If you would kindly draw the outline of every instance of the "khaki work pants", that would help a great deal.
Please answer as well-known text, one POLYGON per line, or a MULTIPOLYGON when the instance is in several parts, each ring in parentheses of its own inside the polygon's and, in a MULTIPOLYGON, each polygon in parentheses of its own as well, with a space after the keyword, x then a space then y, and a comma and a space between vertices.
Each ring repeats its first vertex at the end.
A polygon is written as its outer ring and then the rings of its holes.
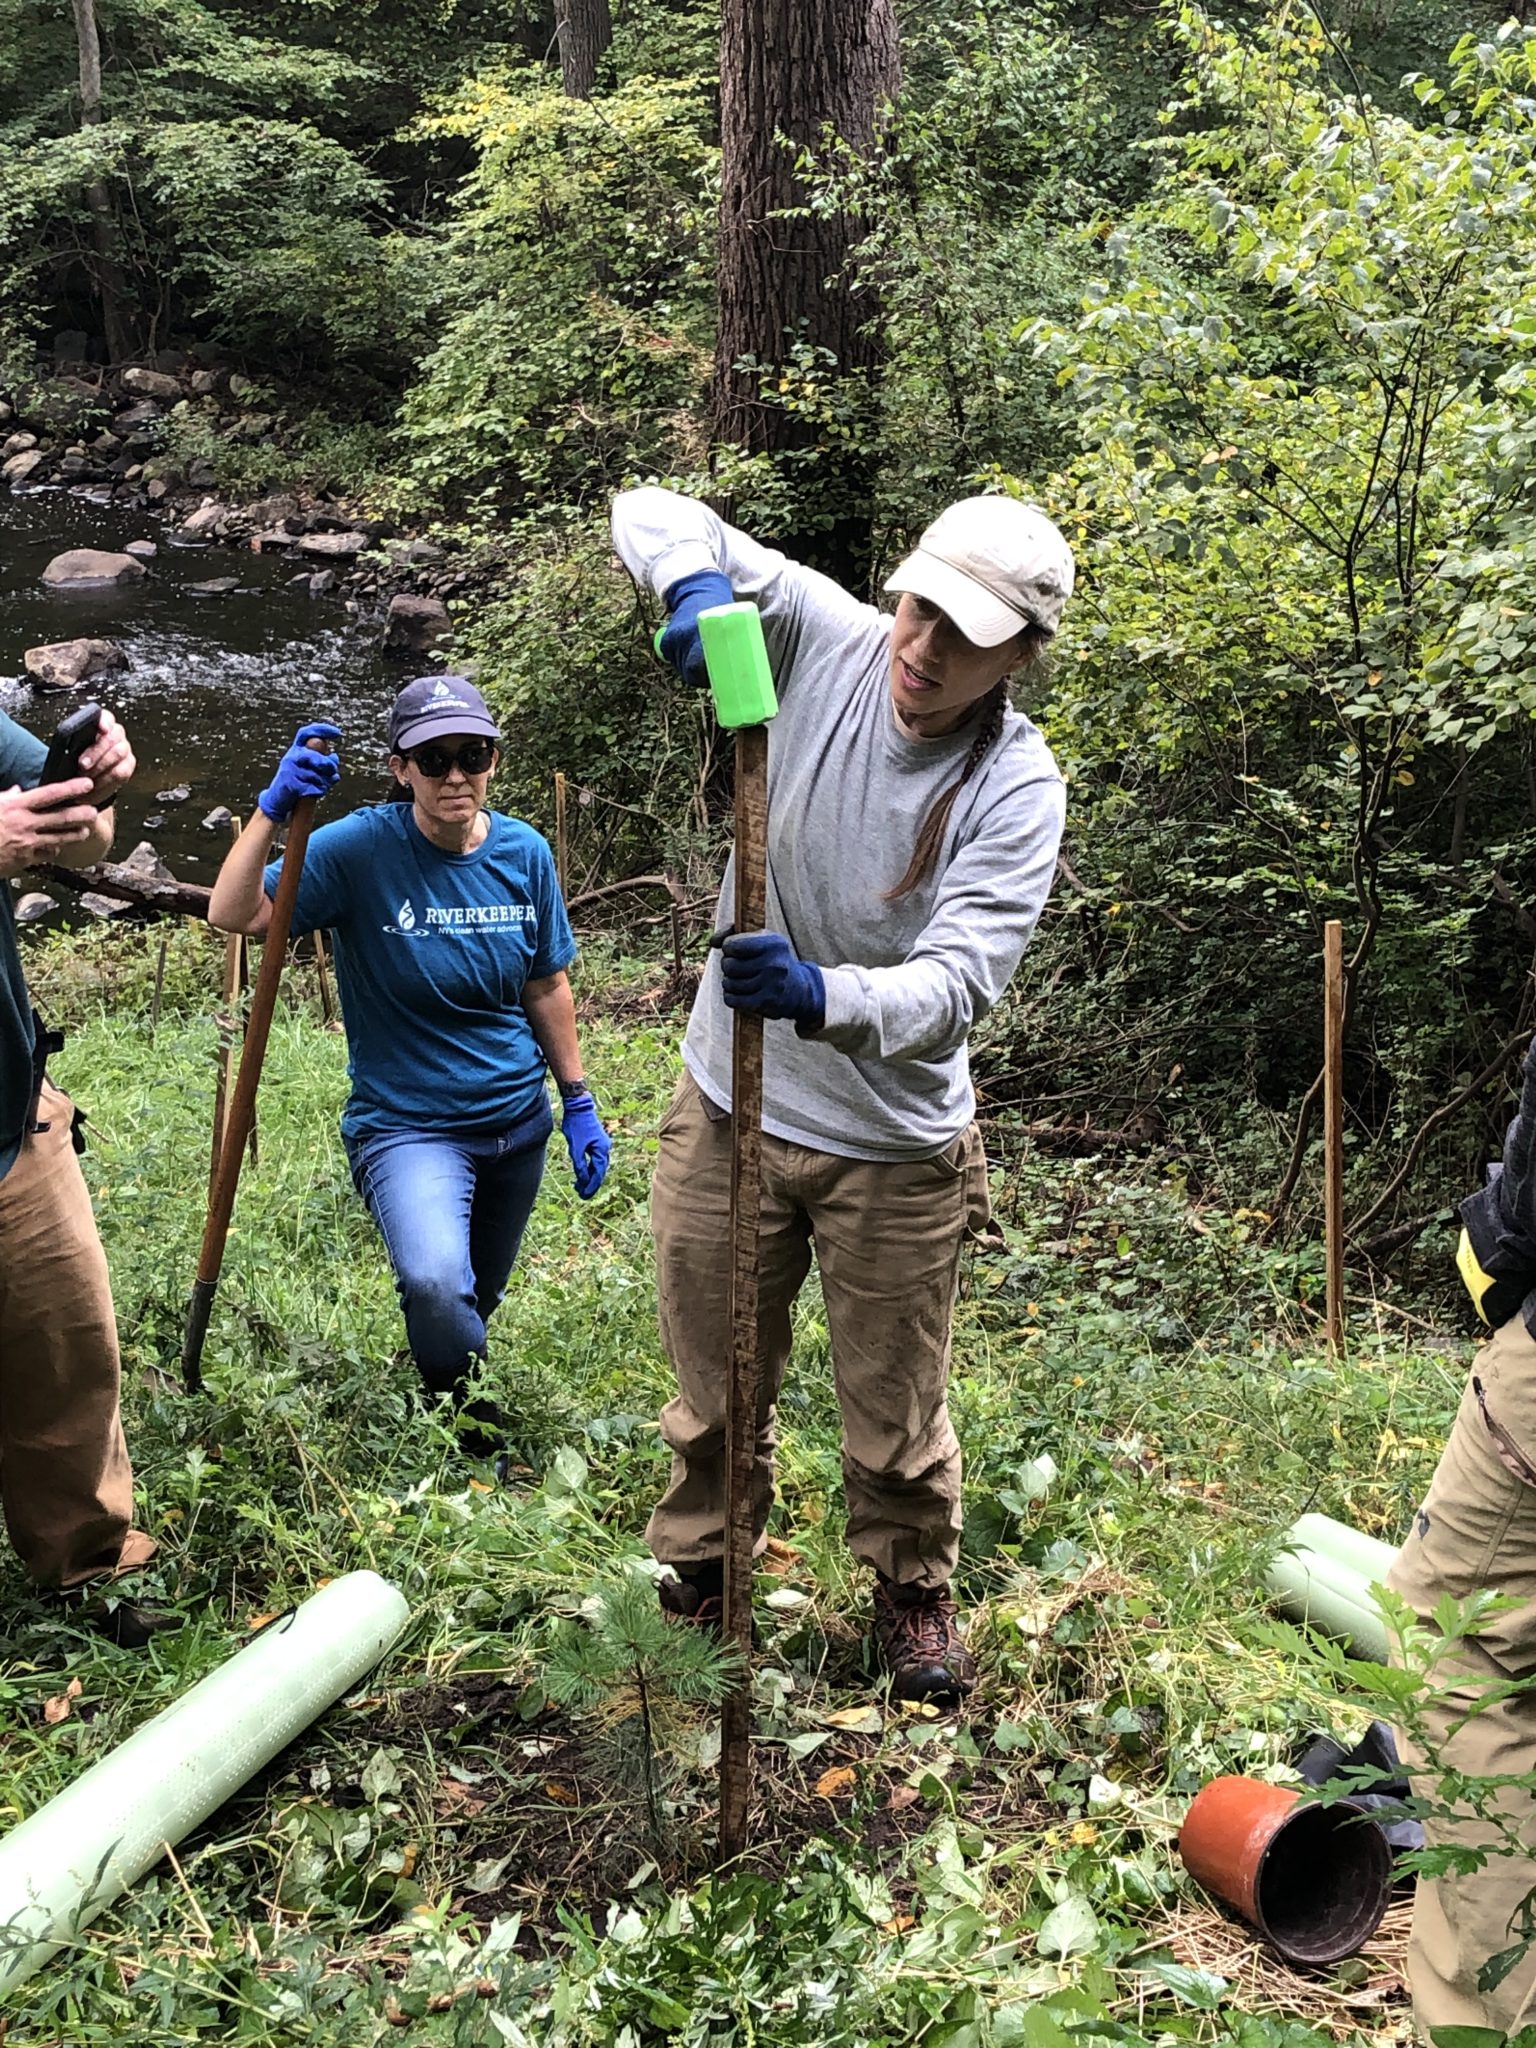
POLYGON ((45 1081, 37 1115, 48 1127, 28 1135, 14 1164, 0 1182, 0 1503, 12 1542, 32 1578, 47 1586, 64 1586, 137 1566, 154 1554, 155 1544, 131 1528, 132 1474, 119 1416, 119 1355, 108 1273, 87 1190, 71 1141, 73 1109, 68 1097, 45 1081))
MULTIPOLYGON (((1454 1722, 1490 1685, 1536 1672, 1536 1346, 1518 1315, 1483 1344, 1427 1495, 1387 1580, 1424 1621, 1444 1593, 1462 1601, 1479 1589, 1495 1589, 1519 1603, 1458 1651, 1454 1671, 1442 1664, 1436 1676, 1468 1675, 1468 1689, 1431 1712, 1440 1759, 1470 1775, 1499 1776, 1536 1771, 1536 1693, 1506 1698, 1477 1712, 1457 1730, 1454 1722)), ((1419 1882, 1407 1962, 1417 2027, 1425 2041, 1434 2027, 1465 2025, 1507 2029, 1536 1983, 1536 1947, 1493 1993, 1479 1993, 1476 1979, 1485 1960, 1520 1940, 1510 1920, 1536 1882, 1536 1801, 1529 1790, 1509 1789, 1499 1797, 1500 1810, 1515 1820, 1529 1855, 1494 1855, 1477 1871, 1419 1882)), ((1470 1815, 1426 1824, 1428 1844, 1485 1847, 1499 1840, 1493 1829, 1470 1815)), ((1414 1783, 1422 1796, 1436 1796, 1436 1780, 1429 1774, 1414 1783)), ((1410 1769, 1425 1759, 1410 1745, 1403 1745, 1410 1769)))
MULTIPOLYGON (((759 1363, 761 1379, 754 1507, 758 1550, 762 1548, 773 1492, 776 1407, 791 1348, 791 1310, 815 1253, 820 1269, 841 1416, 848 1542, 855 1555, 897 1584, 932 1588, 947 1583, 956 1564, 961 1526, 961 1458, 946 1404, 951 1319, 963 1243, 989 1216, 985 1159, 975 1124, 941 1154, 922 1161, 877 1163, 848 1159, 764 1135, 760 1257, 759 1363)), ((678 1377, 678 1393, 661 1413, 661 1434, 673 1452, 671 1483, 647 1525, 647 1540, 657 1559, 683 1569, 722 1558, 724 1547, 725 1417, 729 1359, 731 1123, 685 1075, 662 1122, 652 1198, 661 1338, 678 1377)))

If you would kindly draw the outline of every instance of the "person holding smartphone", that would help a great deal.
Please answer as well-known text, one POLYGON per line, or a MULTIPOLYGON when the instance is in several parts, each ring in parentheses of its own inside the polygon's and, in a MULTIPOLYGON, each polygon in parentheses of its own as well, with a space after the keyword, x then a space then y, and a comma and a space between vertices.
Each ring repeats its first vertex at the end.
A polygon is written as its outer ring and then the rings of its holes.
MULTIPOLYGON (((47 1055, 58 1043, 31 1005, 16 935, 10 888, 0 889, 0 1500, 11 1541, 31 1577, 42 1586, 67 1590, 138 1567, 154 1556, 154 1542, 132 1526, 132 1470, 120 1419, 118 1341, 108 1271, 76 1151, 75 1105, 46 1076, 47 1055)), ((12 719, 0 713, 0 877, 7 881, 42 862, 81 867, 109 852, 113 835, 112 799, 135 773, 135 756, 117 719, 103 710, 94 739, 78 753, 78 772, 39 787, 49 749, 12 719)), ((102 1611, 104 1626, 122 1643, 142 1643, 158 1619, 126 1604, 102 1611)))
MULTIPOLYGON (((502 1297, 541 1181, 552 1122, 545 1075, 554 1075, 577 1194, 588 1200, 602 1187, 611 1149, 583 1069, 567 969, 576 952, 548 843, 524 821, 486 807, 501 735, 480 693, 462 676, 418 678, 398 695, 390 719, 390 768, 403 800, 356 811, 310 836, 292 924, 295 935, 330 928, 348 1044, 351 1093, 341 1121, 354 1182, 378 1225, 394 1272, 412 1353, 429 1397, 452 1403, 465 1451, 494 1458, 504 1450, 505 1417, 493 1399, 470 1395, 471 1376, 486 1357, 488 1320, 502 1297)), ((275 832, 301 798, 324 796, 339 780, 336 726, 303 726, 215 882, 208 916, 218 928, 259 937, 268 927, 280 866, 267 861, 275 832)))

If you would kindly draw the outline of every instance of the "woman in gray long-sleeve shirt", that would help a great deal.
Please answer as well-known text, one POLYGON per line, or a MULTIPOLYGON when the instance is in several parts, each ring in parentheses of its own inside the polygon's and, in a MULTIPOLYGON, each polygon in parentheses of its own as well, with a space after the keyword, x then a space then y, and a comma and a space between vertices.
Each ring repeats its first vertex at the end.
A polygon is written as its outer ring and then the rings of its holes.
MULTIPOLYGON (((1009 683, 1044 653, 1073 585, 1072 554, 1040 511, 1007 498, 965 499, 939 517, 885 587, 901 595, 893 618, 723 523, 701 502, 647 487, 615 500, 612 531, 619 556, 670 613, 661 650, 690 681, 705 682, 698 612, 736 598, 759 605, 781 706, 769 732, 768 930, 733 936, 712 955, 684 1038, 682 1079, 663 1121, 653 1193, 661 1332, 679 1384, 660 1421, 674 1469, 646 1533, 655 1556, 673 1569, 660 1591, 670 1612, 718 1625, 724 1539, 724 1408, 729 1351, 730 1009, 756 1010, 766 1018, 760 1316, 763 1391, 757 1463, 759 1545, 772 1501, 775 1407, 790 1349, 792 1304, 817 1253, 842 1416, 849 1546, 875 1570, 875 1643, 899 1698, 958 1699, 975 1678, 948 1589, 960 1538, 960 1455, 945 1405, 951 1316, 962 1244, 988 1217, 986 1173, 969 1074, 967 1040, 1015 972, 1050 889, 1064 816, 1064 784, 1041 733, 1008 703, 1009 683)), ((734 879, 727 869, 718 922, 729 924, 734 879)))

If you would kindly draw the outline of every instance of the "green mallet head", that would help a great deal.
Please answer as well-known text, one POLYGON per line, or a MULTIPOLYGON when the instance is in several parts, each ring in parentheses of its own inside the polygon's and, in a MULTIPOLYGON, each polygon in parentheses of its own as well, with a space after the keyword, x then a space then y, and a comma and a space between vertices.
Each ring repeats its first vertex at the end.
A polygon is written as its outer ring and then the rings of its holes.
MULTIPOLYGON (((759 612, 751 602, 738 602, 701 612, 698 621, 717 717, 723 728, 734 729, 764 723, 776 715, 778 707, 759 612)), ((669 623, 663 620, 653 635, 653 647, 658 659, 664 659, 661 645, 669 623)))
POLYGON ((737 602, 701 611, 698 621, 717 717, 722 728, 735 729, 763 724, 777 715, 777 701, 758 608, 750 602, 737 602))

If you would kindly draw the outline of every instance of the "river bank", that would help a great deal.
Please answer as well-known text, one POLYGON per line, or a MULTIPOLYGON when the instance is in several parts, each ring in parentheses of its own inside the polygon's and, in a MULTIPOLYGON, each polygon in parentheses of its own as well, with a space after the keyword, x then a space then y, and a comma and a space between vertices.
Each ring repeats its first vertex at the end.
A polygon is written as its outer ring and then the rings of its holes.
POLYGON ((375 800, 384 786, 386 709, 408 669, 381 656, 377 622, 337 600, 313 600, 282 558, 247 551, 238 560, 238 589, 223 598, 197 597, 191 588, 228 569, 209 546, 176 546, 148 508, 94 502, 57 488, 0 496, 0 708, 44 739, 64 712, 90 696, 112 708, 129 730, 141 767, 118 803, 117 849, 122 854, 147 837, 173 870, 191 880, 211 880, 227 844, 199 822, 218 806, 243 816, 296 725, 312 718, 330 718, 347 735, 342 805, 375 800), (68 693, 37 691, 23 671, 22 654, 30 646, 83 635, 108 638, 122 648, 128 665, 68 693), (156 545, 147 576, 130 584, 56 592, 43 587, 42 572, 51 556, 81 545, 118 551, 136 539, 156 545))
POLYGON ((177 352, 161 351, 152 365, 75 365, 0 389, 0 480, 16 495, 52 487, 74 498, 162 519, 169 533, 204 545, 222 543, 291 560, 295 569, 319 581, 311 595, 339 598, 363 613, 396 593, 447 601, 472 587, 476 573, 456 535, 425 539, 410 516, 369 503, 355 476, 337 476, 335 460, 303 449, 306 421, 302 406, 236 372, 177 352))

